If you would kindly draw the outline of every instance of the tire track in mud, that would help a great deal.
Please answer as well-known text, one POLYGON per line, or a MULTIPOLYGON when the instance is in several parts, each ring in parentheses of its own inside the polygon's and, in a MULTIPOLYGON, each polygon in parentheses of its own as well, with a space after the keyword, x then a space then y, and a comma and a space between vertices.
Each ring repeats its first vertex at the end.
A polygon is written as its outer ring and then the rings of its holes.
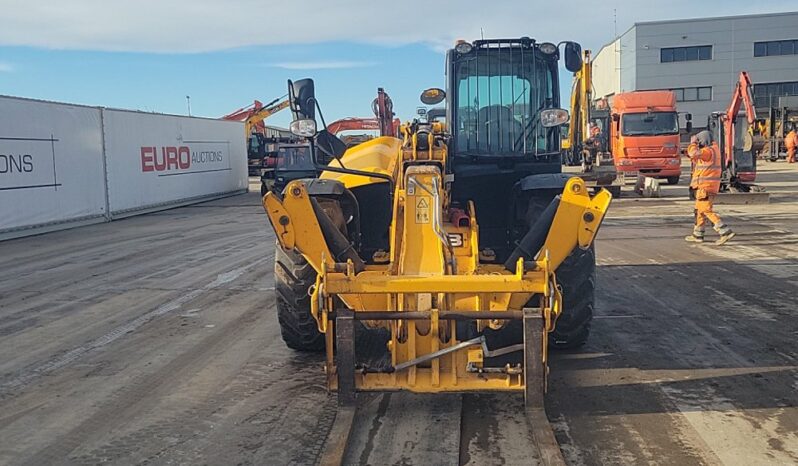
POLYGON ((218 275, 216 279, 202 287, 189 291, 136 318, 85 344, 67 351, 63 354, 21 370, 7 380, 0 383, 0 401, 8 398, 12 392, 19 390, 40 377, 67 366, 89 354, 96 351, 133 332, 155 319, 182 308, 183 305, 192 301, 204 294, 220 287, 233 281, 249 269, 263 262, 269 258, 265 257, 253 261, 248 264, 218 275))
MULTIPOLYGON (((63 436, 56 439, 44 449, 28 459, 27 464, 61 464, 67 457, 72 461, 85 460, 89 462, 112 456, 118 457, 138 451, 155 439, 168 436, 170 432, 187 432, 192 428, 199 432, 204 431, 205 423, 214 413, 223 414, 225 410, 246 398, 267 390, 280 380, 269 376, 272 372, 284 370, 292 361, 276 361, 261 357, 246 363, 218 394, 212 394, 216 380, 211 377, 192 384, 192 377, 214 357, 227 351, 237 342, 236 336, 243 334, 259 320, 264 312, 262 308, 252 308, 220 328, 168 362, 155 372, 141 375, 131 383, 112 394, 95 413, 72 428, 63 436), (124 435, 119 442, 111 442, 90 453, 73 453, 91 440, 100 441, 103 436, 111 434, 128 420, 136 421, 153 415, 157 420, 150 426, 124 435), (186 388, 178 393, 179 401, 187 403, 191 407, 157 407, 157 402, 164 397, 174 394, 176 389, 187 384, 186 388), (155 414, 147 411, 154 408, 159 408, 155 414)), ((273 305, 273 298, 268 298, 267 306, 273 305)))

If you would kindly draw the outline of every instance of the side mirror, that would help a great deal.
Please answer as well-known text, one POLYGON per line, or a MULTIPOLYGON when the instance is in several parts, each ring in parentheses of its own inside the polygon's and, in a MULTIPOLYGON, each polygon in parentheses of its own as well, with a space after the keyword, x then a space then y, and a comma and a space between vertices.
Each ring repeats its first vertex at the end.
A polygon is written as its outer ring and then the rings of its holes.
POLYGON ((288 79, 288 95, 289 103, 293 116, 294 120, 315 120, 315 114, 316 104, 314 82, 310 77, 293 82, 288 79))
POLYGON ((339 160, 346 151, 346 144, 337 137, 325 129, 316 133, 315 140, 315 145, 317 150, 324 154, 326 159, 334 158, 339 160))
POLYGON ((685 120, 688 121, 688 122, 692 120, 692 116, 691 113, 686 113, 685 116, 685 120))
POLYGON ((575 42, 569 41, 565 43, 564 57, 565 61, 565 68, 570 72, 574 73, 580 70, 582 66, 582 52, 581 45, 575 42))
POLYGON ((617 113, 613 113, 612 116, 612 120, 618 122, 616 121, 620 121, 620 115, 617 113))
POLYGON ((445 99, 446 95, 445 91, 441 89, 437 88, 430 88, 423 91, 420 97, 421 102, 427 105, 435 105, 441 102, 445 99))
POLYGON ((686 123, 686 128, 685 126, 686 132, 690 133, 692 131, 693 127, 692 122, 688 120, 686 123))

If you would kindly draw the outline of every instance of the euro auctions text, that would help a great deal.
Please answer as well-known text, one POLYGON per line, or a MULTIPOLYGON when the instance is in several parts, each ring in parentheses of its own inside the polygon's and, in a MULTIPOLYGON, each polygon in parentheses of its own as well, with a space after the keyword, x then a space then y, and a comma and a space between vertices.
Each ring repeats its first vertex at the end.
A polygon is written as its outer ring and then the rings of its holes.
POLYGON ((140 148, 141 160, 141 167, 143 172, 187 171, 193 168, 201 168, 220 163, 224 161, 224 155, 222 150, 212 150, 192 151, 189 146, 143 146, 140 148))

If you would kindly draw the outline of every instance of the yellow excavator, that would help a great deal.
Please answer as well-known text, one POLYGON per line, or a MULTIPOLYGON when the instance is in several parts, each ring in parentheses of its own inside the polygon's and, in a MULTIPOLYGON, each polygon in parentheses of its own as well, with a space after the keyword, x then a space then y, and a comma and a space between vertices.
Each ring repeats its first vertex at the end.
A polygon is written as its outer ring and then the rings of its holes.
POLYGON ((605 187, 617 198, 620 194, 625 179, 615 166, 610 143, 610 111, 609 107, 598 108, 593 100, 592 71, 592 58, 590 50, 584 50, 581 68, 574 73, 570 102, 571 116, 567 138, 563 142, 563 159, 564 171, 581 177, 590 187, 605 187))
POLYGON ((274 168, 276 163, 275 159, 277 155, 277 143, 267 143, 267 132, 264 121, 273 115, 289 107, 288 99, 278 98, 264 105, 260 101, 256 100, 250 105, 234 111, 220 118, 233 121, 244 121, 244 134, 247 145, 248 171, 251 176, 262 176, 268 171, 267 177, 272 177, 274 168))
POLYGON ((536 440, 549 446, 546 457, 560 455, 542 409, 547 375, 547 347, 574 347, 587 340, 594 297, 595 254, 592 245, 612 198, 606 189, 592 194, 582 179, 561 174, 560 126, 568 120, 568 112, 559 107, 558 64, 562 48, 566 67, 573 72, 581 66, 581 47, 572 41, 558 45, 526 38, 459 42, 447 54, 447 90, 427 89, 420 100, 430 106, 446 102, 446 121, 414 121, 401 125, 400 137, 381 136, 349 149, 317 123, 317 111, 324 124, 311 79, 289 82, 289 100, 294 118, 290 131, 309 140, 316 157, 332 160, 318 179, 295 180, 280 193, 267 193, 262 200, 277 239, 275 274, 278 315, 284 341, 295 350, 326 350, 327 385, 338 392, 340 406, 352 406, 356 392, 406 390, 416 392, 510 391, 524 394, 530 417, 537 420, 536 440))

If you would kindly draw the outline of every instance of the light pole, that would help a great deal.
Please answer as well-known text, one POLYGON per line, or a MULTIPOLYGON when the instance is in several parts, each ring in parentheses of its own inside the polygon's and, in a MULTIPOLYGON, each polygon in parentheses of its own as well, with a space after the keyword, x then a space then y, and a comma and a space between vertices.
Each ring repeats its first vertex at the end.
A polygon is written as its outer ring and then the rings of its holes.
POLYGON ((188 95, 186 95, 187 107, 188 112, 188 116, 191 116, 191 111, 190 96, 188 95))

